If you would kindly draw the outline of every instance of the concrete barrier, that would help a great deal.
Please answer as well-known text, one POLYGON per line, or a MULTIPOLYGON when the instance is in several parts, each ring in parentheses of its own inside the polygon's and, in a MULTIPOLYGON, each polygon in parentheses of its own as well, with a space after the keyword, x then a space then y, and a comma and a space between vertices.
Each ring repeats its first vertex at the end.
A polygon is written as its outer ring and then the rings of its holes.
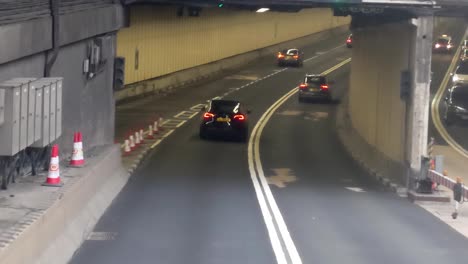
POLYGON ((210 63, 188 69, 176 72, 156 78, 129 85, 122 90, 115 92, 115 98, 118 104, 132 99, 136 99, 151 95, 163 95, 183 86, 192 85, 214 78, 216 78, 229 72, 234 71, 258 59, 271 56, 274 63, 274 53, 285 47, 303 47, 311 43, 327 37, 339 34, 345 34, 348 30, 348 25, 338 27, 334 29, 324 31, 282 43, 263 48, 210 63))
POLYGON ((64 187, 53 193, 43 205, 44 209, 28 215, 7 232, 0 237, 1 242, 0 249, 0 264, 27 264, 36 263, 59 264, 67 263, 75 251, 86 238, 109 205, 127 182, 129 175, 123 168, 121 164, 121 155, 119 146, 115 145, 106 148, 101 154, 87 159, 87 167, 70 171, 73 175, 66 182, 64 187))
MULTIPOLYGON (((344 99, 337 109, 336 116, 336 126, 338 137, 348 153, 359 165, 363 169, 372 176, 382 185, 388 190, 402 195, 406 195, 405 181, 406 179, 405 169, 404 165, 397 162, 384 155, 366 141, 353 126, 348 111, 348 100, 344 99)), ((342 97, 347 98, 347 93, 342 97)))

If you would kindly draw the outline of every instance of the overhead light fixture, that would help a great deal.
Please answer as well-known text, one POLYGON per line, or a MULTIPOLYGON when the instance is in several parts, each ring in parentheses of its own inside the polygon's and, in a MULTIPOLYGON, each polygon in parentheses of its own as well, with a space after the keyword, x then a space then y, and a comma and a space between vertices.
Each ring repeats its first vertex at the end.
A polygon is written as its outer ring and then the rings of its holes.
POLYGON ((261 8, 256 11, 257 13, 261 13, 266 12, 270 10, 269 8, 261 8))

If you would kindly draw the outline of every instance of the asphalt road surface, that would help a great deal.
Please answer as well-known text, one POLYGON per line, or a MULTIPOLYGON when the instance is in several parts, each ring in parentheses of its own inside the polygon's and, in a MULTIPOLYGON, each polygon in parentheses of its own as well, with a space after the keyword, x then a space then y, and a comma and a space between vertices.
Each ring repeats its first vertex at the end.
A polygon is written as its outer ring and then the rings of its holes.
MULTIPOLYGON (((432 63, 432 67, 433 75, 431 85, 431 97, 432 99, 439 89, 442 82, 446 74, 453 57, 454 53, 450 54, 433 54, 432 63)), ((465 149, 468 149, 468 122, 458 122, 451 126, 447 126, 444 121, 442 123, 450 136, 461 146, 465 149)), ((457 44, 456 49, 462 38, 465 31, 465 26, 452 25, 444 30, 437 30, 435 36, 443 34, 450 34, 453 39, 453 43, 457 44)), ((436 129, 430 118, 431 123, 429 133, 429 135, 435 138, 438 144, 446 144, 444 140, 436 129)), ((439 104, 439 110, 440 118, 442 121, 445 111, 445 106, 443 98, 445 98, 445 92, 439 104)), ((447 89, 451 87, 451 83, 449 80, 448 86, 443 88, 447 89)))
MULTIPOLYGON (((349 58, 352 53, 342 45, 346 35, 326 39, 305 49, 307 57, 315 57, 306 62, 303 68, 291 68, 254 83, 227 96, 245 102, 253 112, 250 116, 250 128, 255 135, 248 144, 218 141, 203 141, 198 138, 198 119, 193 119, 178 129, 152 152, 98 223, 94 232, 109 232, 115 235, 110 239, 98 241, 85 241, 70 263, 113 263, 201 264, 344 263, 366 264, 465 263, 468 258, 468 241, 423 209, 394 194, 382 191, 348 156, 340 144, 334 130, 335 104, 299 103, 295 94, 277 105, 278 109, 269 116, 263 115, 275 102, 299 83, 305 72, 320 73, 349 58), (263 129, 256 127, 256 123, 264 125, 263 129), (262 175, 269 184, 262 183, 262 175)), ((158 111, 177 112, 193 104, 194 100, 212 98, 240 85, 251 82, 251 78, 266 76, 279 70, 269 58, 241 70, 237 75, 245 78, 223 78, 189 90, 185 90, 157 101, 124 107, 120 110, 120 126, 124 129, 125 120, 132 120, 137 114, 158 111)), ((329 75, 336 82, 332 88, 336 97, 342 96, 348 84, 349 65, 345 65, 329 75)))

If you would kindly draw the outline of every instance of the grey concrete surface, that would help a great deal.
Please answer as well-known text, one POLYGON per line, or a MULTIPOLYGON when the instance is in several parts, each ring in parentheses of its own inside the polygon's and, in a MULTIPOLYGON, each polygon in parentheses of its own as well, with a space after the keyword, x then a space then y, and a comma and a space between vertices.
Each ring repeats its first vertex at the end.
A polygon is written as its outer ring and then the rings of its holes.
MULTIPOLYGON (((227 141, 203 141, 198 138, 198 119, 188 121, 149 153, 130 181, 94 229, 95 234, 103 234, 104 239, 88 239, 77 252, 71 263, 204 263, 276 263, 248 172, 246 145, 227 141)), ((281 188, 270 186, 304 264, 305 263, 438 263, 445 260, 462 261, 468 257, 464 250, 468 245, 465 239, 421 208, 394 194, 385 191, 347 155, 335 133, 335 106, 323 104, 297 104, 297 98, 293 97, 274 116, 261 137, 260 152, 267 178, 274 175, 275 169, 290 168, 299 179, 281 188), (361 187, 364 192, 355 192, 345 187, 361 187)), ((155 111, 170 116, 208 99, 229 92, 224 98, 236 98, 247 104, 253 111, 250 116, 251 128, 276 100, 298 84, 305 72, 317 73, 327 69, 349 57, 349 51, 343 47, 331 50, 333 39, 312 45, 305 50, 310 54, 317 52, 317 57, 305 63, 304 69, 291 68, 275 74, 278 69, 269 61, 260 61, 237 74, 202 85, 198 97, 188 92, 180 92, 169 97, 123 107, 118 118, 123 123, 146 118, 138 114, 155 111), (261 76, 253 81, 235 77, 248 74, 261 76), (237 87, 242 89, 228 92, 237 87)), ((332 87, 342 97, 347 86, 348 67, 329 77, 337 83, 332 87)), ((342 43, 342 38, 336 38, 334 43, 342 43)))
POLYGON ((8 190, 0 193, 0 206, 2 213, 0 220, 0 262, 5 264, 34 263, 66 263, 76 249, 86 237, 97 221, 127 181, 129 174, 121 168, 120 150, 117 145, 103 148, 96 149, 86 156, 87 165, 83 168, 78 169, 68 168, 61 163, 61 176, 64 186, 59 188, 41 186, 47 177, 46 173, 33 177, 25 178, 8 190), (3 214, 6 210, 7 214, 3 214))

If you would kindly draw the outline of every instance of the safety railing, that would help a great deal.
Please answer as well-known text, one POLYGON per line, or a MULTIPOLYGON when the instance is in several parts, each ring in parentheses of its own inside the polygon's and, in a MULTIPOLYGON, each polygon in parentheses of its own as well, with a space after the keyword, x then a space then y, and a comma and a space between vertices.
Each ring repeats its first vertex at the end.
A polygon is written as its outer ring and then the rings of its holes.
MULTIPOLYGON (((452 190, 456 182, 452 179, 438 172, 433 170, 429 170, 428 177, 434 182, 438 184, 448 188, 452 190)), ((468 188, 467 186, 463 186, 463 197, 468 197, 468 188)))

